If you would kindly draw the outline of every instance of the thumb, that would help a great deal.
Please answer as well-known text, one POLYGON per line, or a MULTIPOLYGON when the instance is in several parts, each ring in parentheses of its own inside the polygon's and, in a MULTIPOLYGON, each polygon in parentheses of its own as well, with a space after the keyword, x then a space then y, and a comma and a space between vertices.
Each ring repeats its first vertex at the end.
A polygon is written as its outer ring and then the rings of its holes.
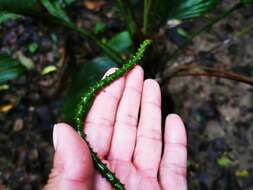
POLYGON ((58 189, 65 190, 77 190, 92 189, 93 179, 93 166, 91 157, 89 149, 87 145, 83 140, 74 130, 74 129, 66 124, 55 124, 53 132, 53 139, 55 151, 53 166, 47 185, 44 188, 44 190, 54 190, 58 189))

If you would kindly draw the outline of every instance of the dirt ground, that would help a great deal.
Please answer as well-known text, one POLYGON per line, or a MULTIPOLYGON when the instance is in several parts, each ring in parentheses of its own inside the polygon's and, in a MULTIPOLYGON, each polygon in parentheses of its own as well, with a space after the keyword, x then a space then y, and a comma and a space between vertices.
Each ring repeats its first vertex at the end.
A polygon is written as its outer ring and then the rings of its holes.
MULTIPOLYGON (((58 84, 57 78, 61 75, 61 71, 45 76, 40 75, 41 70, 47 65, 59 64, 64 48, 64 31, 60 30, 51 31, 49 27, 45 27, 42 23, 30 18, 23 18, 16 21, 10 21, 0 26, 0 53, 11 53, 15 58, 17 50, 29 56, 35 64, 35 68, 19 78, 8 83, 9 89, 0 91, 0 183, 7 189, 41 189, 45 183, 52 164, 53 149, 52 144, 52 132, 53 124, 62 120, 62 107, 66 90, 54 86, 58 84), (39 48, 35 54, 29 54, 27 45, 32 42, 39 44, 39 48), (10 110, 6 111, 7 106, 11 106, 10 110)), ((224 79, 201 77, 183 77, 172 79, 168 86, 169 92, 174 101, 175 107, 174 111, 181 115, 187 127, 188 135, 188 175, 189 189, 200 190, 228 190, 248 190, 253 189, 253 90, 252 86, 224 79)), ((208 32, 196 38, 188 51, 178 59, 178 63, 186 62, 191 59, 197 64, 209 66, 219 64, 221 68, 229 69, 253 77, 253 31, 234 39, 236 33, 253 24, 253 8, 246 8, 225 19, 208 32)), ((90 20, 97 21, 97 16, 90 15, 90 20)), ((90 26, 89 19, 82 24, 90 26)), ((117 23, 110 23, 117 28, 117 23)))
MULTIPOLYGON (((188 132, 189 170, 189 189, 253 189, 253 101, 252 86, 224 79, 200 77, 187 77, 172 80, 169 86, 169 90, 179 104, 179 112, 182 116, 187 126, 188 132)), ((253 34, 252 32, 240 38, 234 38, 234 34, 253 23, 252 9, 246 9, 245 12, 238 12, 218 24, 212 29, 210 33, 203 35, 194 40, 193 46, 194 58, 195 63, 205 65, 220 64, 221 68, 231 69, 234 71, 245 74, 249 76, 253 76, 252 64, 253 58, 253 34), (226 44, 226 39, 233 39, 230 43, 226 44)), ((190 58, 186 56, 181 58, 181 62, 190 58)))

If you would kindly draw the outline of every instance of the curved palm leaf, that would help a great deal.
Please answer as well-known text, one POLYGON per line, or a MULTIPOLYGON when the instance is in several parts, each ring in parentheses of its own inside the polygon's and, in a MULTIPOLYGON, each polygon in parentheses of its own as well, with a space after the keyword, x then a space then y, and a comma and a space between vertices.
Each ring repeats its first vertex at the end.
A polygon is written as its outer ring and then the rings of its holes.
POLYGON ((203 15, 209 11, 217 5, 220 1, 221 0, 165 0, 167 1, 154 0, 153 9, 153 14, 154 18, 158 19, 163 22, 174 19, 180 20, 185 19, 189 19, 199 17, 203 15))
POLYGON ((180 1, 175 1, 175 7, 171 11, 169 15, 169 18, 176 19, 187 19, 201 16, 207 12, 215 6, 219 1, 220 0, 178 0, 180 1))

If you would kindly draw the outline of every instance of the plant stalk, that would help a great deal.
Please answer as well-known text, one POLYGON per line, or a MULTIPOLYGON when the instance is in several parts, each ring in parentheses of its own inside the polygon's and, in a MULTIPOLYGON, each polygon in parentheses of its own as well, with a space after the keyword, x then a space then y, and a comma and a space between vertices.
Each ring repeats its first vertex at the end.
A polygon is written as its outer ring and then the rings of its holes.
POLYGON ((118 66, 122 66, 123 65, 123 61, 119 54, 116 52, 111 48, 105 44, 100 41, 96 36, 89 32, 81 28, 75 27, 77 26, 70 24, 72 25, 65 25, 66 27, 75 31, 79 33, 82 37, 86 37, 90 39, 96 43, 98 47, 100 47, 103 52, 113 60, 117 63, 118 66))
POLYGON ((132 39, 133 39, 134 33, 135 35, 136 27, 136 23, 135 23, 133 14, 130 8, 127 3, 125 3, 121 0, 117 0, 118 5, 121 12, 123 13, 124 19, 126 23, 127 29, 132 39))
POLYGON ((207 67, 201 66, 194 64, 189 64, 191 65, 186 65, 175 68, 175 71, 170 74, 170 75, 163 79, 160 83, 162 85, 166 84, 170 79, 178 77, 195 76, 214 77, 228 79, 243 83, 253 86, 253 78, 247 76, 241 75, 237 73, 231 71, 221 70, 220 69, 207 67))
POLYGON ((192 72, 186 72, 181 74, 177 74, 171 78, 176 77, 195 76, 199 76, 210 77, 214 77, 228 79, 239 82, 247 84, 253 86, 253 79, 249 77, 244 76, 239 74, 227 71, 219 70, 212 70, 212 71, 192 72))
POLYGON ((144 4, 143 19, 143 33, 144 35, 147 34, 148 26, 148 21, 149 13, 151 5, 151 1, 153 0, 144 0, 144 4))

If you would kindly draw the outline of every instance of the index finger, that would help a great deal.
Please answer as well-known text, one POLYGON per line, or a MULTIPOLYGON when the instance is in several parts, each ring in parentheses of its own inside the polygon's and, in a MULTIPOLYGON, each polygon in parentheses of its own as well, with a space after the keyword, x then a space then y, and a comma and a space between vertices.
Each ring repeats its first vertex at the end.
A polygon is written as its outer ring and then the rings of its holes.
MULTIPOLYGON (((119 102, 124 89, 125 77, 123 76, 113 82, 98 93, 89 112, 85 121, 85 127, 84 129, 87 136, 88 141, 95 152, 97 152, 99 157, 101 158, 105 157, 108 153, 110 147, 115 119, 116 114, 119 102)), ((117 69, 112 68, 104 75, 108 75, 114 72, 117 69)))

